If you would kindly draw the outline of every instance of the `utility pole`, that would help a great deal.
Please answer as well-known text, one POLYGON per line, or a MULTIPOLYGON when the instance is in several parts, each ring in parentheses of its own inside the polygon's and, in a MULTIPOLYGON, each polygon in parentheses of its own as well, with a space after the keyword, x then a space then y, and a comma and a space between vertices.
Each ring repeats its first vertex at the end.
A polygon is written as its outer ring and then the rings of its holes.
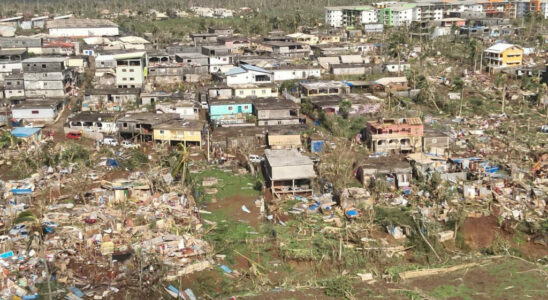
POLYGON ((209 164, 210 161, 210 130, 208 127, 207 132, 207 160, 209 164))

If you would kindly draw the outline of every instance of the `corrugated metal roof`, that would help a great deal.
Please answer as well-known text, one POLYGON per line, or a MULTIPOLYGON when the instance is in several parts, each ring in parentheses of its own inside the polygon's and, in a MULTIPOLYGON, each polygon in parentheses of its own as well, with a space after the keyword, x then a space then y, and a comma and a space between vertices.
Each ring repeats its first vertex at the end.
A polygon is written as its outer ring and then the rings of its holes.
POLYGON ((414 125, 418 125, 422 124, 422 120, 419 118, 406 118, 405 121, 407 124, 414 125))
POLYGON ((12 135, 16 137, 25 138, 37 133, 38 132, 42 129, 41 128, 31 127, 15 127, 11 132, 12 135))
POLYGON ((503 43, 498 43, 486 49, 485 52, 500 53, 512 47, 515 47, 522 48, 513 44, 503 43))

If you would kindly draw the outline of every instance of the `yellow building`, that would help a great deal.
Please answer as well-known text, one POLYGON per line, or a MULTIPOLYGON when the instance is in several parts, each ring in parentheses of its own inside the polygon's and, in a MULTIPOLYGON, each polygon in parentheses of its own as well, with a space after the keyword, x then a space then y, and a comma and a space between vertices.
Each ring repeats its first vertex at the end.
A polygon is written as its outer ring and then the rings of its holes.
POLYGON ((309 34, 301 33, 295 33, 291 34, 285 35, 290 38, 295 42, 311 45, 313 45, 318 44, 319 40, 317 36, 309 34))
POLYGON ((487 69, 491 72, 501 69, 511 67, 521 66, 523 59, 523 54, 524 52, 522 48, 516 45, 503 43, 499 43, 490 47, 484 51, 484 56, 486 63, 487 69))
POLYGON ((232 86, 234 93, 234 98, 250 98, 248 97, 257 98, 267 98, 278 97, 278 90, 277 85, 273 84, 245 84, 243 85, 238 85, 232 86))
POLYGON ((154 126, 153 131, 153 140, 159 142, 168 142, 171 144, 183 143, 201 146, 202 142, 202 130, 204 126, 202 122, 197 120, 182 120, 171 120, 154 126))
POLYGON ((317 38, 319 39, 319 44, 326 44, 337 43, 341 42, 341 37, 338 35, 321 35, 317 38))

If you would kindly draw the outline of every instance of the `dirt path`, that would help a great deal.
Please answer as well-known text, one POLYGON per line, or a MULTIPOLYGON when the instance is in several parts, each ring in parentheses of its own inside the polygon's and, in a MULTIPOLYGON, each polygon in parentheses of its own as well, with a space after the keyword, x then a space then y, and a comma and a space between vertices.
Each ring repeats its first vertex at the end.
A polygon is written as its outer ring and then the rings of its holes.
POLYGON ((43 132, 48 132, 53 131, 54 133, 54 142, 58 142, 66 140, 66 137, 63 128, 68 116, 71 114, 71 110, 74 100, 73 102, 72 97, 68 104, 64 107, 60 115, 56 121, 56 122, 47 125, 43 128, 43 132))
POLYGON ((223 199, 216 199, 214 203, 208 204, 207 209, 213 212, 221 211, 225 215, 234 219, 235 220, 243 222, 255 228, 261 221, 260 212, 260 208, 255 206, 254 200, 258 199, 258 197, 246 197, 239 195, 223 199), (242 209, 243 204, 251 213, 244 212, 242 209))

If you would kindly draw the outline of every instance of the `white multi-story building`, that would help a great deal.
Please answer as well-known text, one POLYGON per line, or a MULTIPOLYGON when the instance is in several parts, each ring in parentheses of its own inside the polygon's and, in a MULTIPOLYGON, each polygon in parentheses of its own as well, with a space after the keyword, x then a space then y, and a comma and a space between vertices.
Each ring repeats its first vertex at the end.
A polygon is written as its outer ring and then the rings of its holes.
POLYGON ((343 7, 326 7, 325 10, 325 23, 332 27, 338 28, 343 26, 343 7))
POLYGON ((360 19, 362 24, 373 24, 378 23, 378 15, 376 10, 372 8, 369 10, 363 10, 361 13, 361 17, 360 19))
POLYGON ((146 52, 136 52, 134 53, 127 53, 114 55, 114 59, 116 62, 116 86, 119 88, 141 88, 144 83, 146 75, 145 73, 146 67, 146 52))
POLYGON ((398 27, 402 26, 406 26, 410 25, 413 20, 413 8, 411 7, 394 7, 396 8, 392 8, 392 26, 398 27))

